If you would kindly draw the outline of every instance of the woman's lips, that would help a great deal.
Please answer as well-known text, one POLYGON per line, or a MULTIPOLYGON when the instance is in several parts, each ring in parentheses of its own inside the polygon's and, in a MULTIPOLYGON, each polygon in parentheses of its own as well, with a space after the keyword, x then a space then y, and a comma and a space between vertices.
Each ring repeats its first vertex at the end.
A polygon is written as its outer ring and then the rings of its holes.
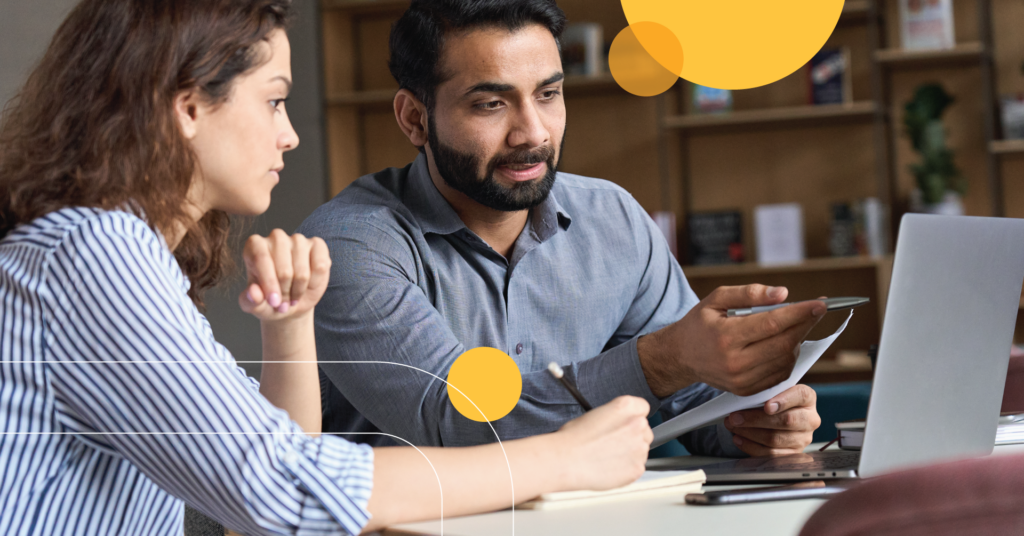
POLYGON ((498 170, 513 181, 520 182, 532 180, 543 176, 546 170, 546 162, 540 162, 529 167, 522 169, 513 169, 504 165, 498 167, 498 170))

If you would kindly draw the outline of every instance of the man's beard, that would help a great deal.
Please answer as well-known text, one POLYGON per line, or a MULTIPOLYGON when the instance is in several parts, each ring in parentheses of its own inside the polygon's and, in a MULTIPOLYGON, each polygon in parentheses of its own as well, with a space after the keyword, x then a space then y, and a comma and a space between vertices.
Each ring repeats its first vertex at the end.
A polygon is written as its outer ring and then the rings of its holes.
MULTIPOLYGON (((471 199, 491 209, 509 212, 531 209, 546 200, 555 181, 557 165, 554 147, 550 145, 531 150, 522 150, 495 156, 488 162, 485 172, 485 176, 481 178, 476 175, 479 168, 480 159, 471 154, 463 153, 452 147, 441 143, 437 136, 434 120, 429 118, 428 139, 436 166, 442 178, 448 186, 464 194, 471 199), (497 182, 494 177, 495 170, 502 165, 527 165, 541 163, 546 163, 546 174, 542 178, 516 184, 510 188, 497 182)), ((558 153, 559 155, 564 144, 564 133, 558 153)))

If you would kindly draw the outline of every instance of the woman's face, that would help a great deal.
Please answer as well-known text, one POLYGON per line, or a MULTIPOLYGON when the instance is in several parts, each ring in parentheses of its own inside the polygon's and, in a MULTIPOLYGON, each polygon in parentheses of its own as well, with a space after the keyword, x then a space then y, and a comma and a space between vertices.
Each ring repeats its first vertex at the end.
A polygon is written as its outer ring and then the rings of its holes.
POLYGON ((202 213, 215 209, 238 215, 257 215, 266 211, 270 202, 270 193, 279 180, 279 173, 283 166, 283 153, 296 147, 299 141, 285 110, 284 100, 288 95, 291 87, 290 44, 284 31, 276 30, 259 46, 266 61, 258 67, 235 79, 227 100, 212 106, 194 94, 180 96, 176 102, 176 111, 197 158, 196 175, 189 198, 202 213))

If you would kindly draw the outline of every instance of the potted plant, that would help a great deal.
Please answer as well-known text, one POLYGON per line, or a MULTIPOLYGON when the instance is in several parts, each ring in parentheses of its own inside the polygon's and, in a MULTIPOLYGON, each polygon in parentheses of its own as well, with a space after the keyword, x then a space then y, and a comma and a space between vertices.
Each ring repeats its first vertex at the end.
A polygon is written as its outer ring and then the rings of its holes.
POLYGON ((966 192, 966 182, 954 162, 953 152, 946 146, 946 134, 942 116, 944 112, 954 99, 937 82, 918 87, 912 100, 905 105, 904 125, 914 148, 921 156, 921 162, 909 166, 915 177, 917 188, 912 197, 911 210, 940 214, 963 215, 961 196, 966 192))

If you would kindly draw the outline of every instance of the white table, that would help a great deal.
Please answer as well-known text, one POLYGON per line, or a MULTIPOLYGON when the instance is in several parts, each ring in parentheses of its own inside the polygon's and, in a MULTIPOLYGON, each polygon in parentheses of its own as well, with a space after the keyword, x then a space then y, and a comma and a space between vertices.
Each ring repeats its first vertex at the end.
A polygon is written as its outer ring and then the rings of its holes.
MULTIPOLYGON (((648 535, 687 534, 704 536, 718 534, 755 534, 759 536, 791 536, 797 534, 806 521, 825 500, 812 499, 720 506, 702 506, 686 505, 682 496, 634 500, 554 511, 516 511, 508 510, 444 520, 443 529, 440 520, 399 525, 384 531, 385 536, 466 536, 517 535, 544 536, 585 534, 589 536, 620 535, 644 536, 648 535)), ((997 446, 994 455, 1024 453, 1024 445, 997 446)), ((649 461, 648 467, 665 467, 670 464, 675 468, 683 467, 676 458, 649 461)), ((689 461, 691 466, 705 464, 718 459, 693 457, 689 461)))

